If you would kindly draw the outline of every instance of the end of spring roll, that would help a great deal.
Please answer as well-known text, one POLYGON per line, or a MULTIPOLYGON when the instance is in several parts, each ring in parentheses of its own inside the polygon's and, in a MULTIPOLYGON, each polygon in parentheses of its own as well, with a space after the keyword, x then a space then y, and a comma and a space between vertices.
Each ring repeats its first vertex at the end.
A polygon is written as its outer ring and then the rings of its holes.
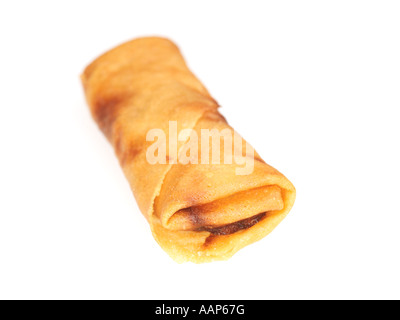
POLYGON ((285 218, 295 202, 295 188, 285 176, 264 162, 254 149, 230 126, 218 110, 219 106, 203 85, 188 68, 177 46, 169 40, 156 37, 136 39, 118 46, 99 57, 87 67, 81 77, 86 97, 92 116, 113 147, 139 207, 149 224, 154 237, 163 249, 177 262, 189 261, 199 263, 228 259, 240 249, 266 236, 285 218))

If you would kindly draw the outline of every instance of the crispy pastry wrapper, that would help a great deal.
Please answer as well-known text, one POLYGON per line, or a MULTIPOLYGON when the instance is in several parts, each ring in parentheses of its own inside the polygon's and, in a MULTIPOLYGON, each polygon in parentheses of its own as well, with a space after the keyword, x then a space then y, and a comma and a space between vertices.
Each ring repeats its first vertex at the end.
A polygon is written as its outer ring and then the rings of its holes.
POLYGON ((250 155, 246 152, 250 147, 227 123, 218 111, 218 105, 198 79, 191 73, 177 47, 170 41, 164 38, 150 37, 136 39, 121 45, 102 55, 86 68, 81 78, 92 116, 113 147, 141 211, 149 222, 154 237, 163 249, 177 262, 191 261, 197 263, 228 259, 241 248, 262 238, 271 232, 289 212, 295 200, 295 189, 289 180, 262 160, 258 154, 254 152, 254 168, 251 174, 236 174, 250 155), (199 149, 197 156, 189 154, 192 163, 182 164, 179 157, 186 156, 190 143, 196 143, 189 134, 187 139, 171 138, 170 121, 175 121, 177 133, 187 129, 201 137, 201 129, 229 130, 246 148, 232 150, 235 162, 223 164, 227 152, 221 139, 219 161, 213 161, 210 153, 206 155, 210 159, 208 165, 200 161, 205 155, 198 141, 199 149), (161 129, 166 135, 166 163, 149 164, 146 155, 153 142, 145 138, 152 129, 161 129))

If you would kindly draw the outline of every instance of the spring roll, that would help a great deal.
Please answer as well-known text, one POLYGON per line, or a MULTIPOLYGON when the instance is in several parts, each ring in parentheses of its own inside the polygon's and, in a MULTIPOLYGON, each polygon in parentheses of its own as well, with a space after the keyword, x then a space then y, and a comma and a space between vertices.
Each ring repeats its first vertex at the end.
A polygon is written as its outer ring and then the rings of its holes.
POLYGON ((218 104, 203 85, 189 70, 177 46, 167 38, 147 37, 133 40, 116 47, 98 58, 87 67, 81 77, 86 97, 92 116, 113 147, 139 207, 149 224, 154 237, 161 247, 177 262, 189 261, 199 263, 228 259, 240 249, 266 236, 280 223, 292 208, 295 198, 295 189, 289 180, 279 172, 264 162, 258 154, 228 124, 218 110, 218 104))

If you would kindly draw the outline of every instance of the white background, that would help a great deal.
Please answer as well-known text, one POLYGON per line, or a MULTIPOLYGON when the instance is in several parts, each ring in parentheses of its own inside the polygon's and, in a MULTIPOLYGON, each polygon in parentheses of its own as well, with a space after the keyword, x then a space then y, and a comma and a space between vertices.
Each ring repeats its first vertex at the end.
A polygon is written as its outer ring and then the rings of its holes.
POLYGON ((0 298, 105 299, 344 299, 400 298, 400 169, 399 139, 400 135, 400 2, 394 1, 85 1, 0 1, 0 138, 1 142, 0 175, 0 298), (78 77, 84 67, 101 53, 125 41, 143 35, 163 35, 175 41, 180 47, 190 67, 222 106, 221 111, 231 124, 254 146, 267 162, 285 174, 297 188, 297 199, 294 208, 284 222, 268 237, 242 250, 228 261, 199 265, 174 263, 153 240, 147 223, 139 211, 111 147, 91 120, 78 77))

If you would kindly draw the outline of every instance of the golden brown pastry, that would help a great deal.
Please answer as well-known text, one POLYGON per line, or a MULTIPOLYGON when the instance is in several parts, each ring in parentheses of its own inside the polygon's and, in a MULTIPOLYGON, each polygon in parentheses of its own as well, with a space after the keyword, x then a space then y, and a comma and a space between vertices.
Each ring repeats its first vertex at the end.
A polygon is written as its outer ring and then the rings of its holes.
POLYGON ((198 79, 191 73, 177 47, 169 40, 155 37, 141 38, 125 43, 102 55, 86 68, 82 76, 82 81, 93 118, 112 145, 128 180, 139 207, 149 223, 154 237, 163 249, 177 262, 191 261, 196 263, 227 259, 243 247, 262 238, 272 231, 288 213, 295 201, 295 189, 288 179, 264 162, 256 152, 252 158, 253 150, 232 129, 218 111, 218 105, 198 79), (241 142, 230 147, 228 141, 222 136, 216 139, 221 143, 214 148, 213 136, 209 139, 211 147, 202 149, 202 134, 209 129, 217 129, 221 132, 232 133, 233 140, 241 142), (166 141, 151 134, 156 129, 165 132, 166 141), (244 173, 239 171, 252 163, 251 171, 244 173), (158 162, 149 161, 149 154, 158 157, 158 162), (220 154, 214 160, 212 152, 219 150, 220 154), (156 143, 162 148, 152 154, 156 143), (165 161, 159 160, 165 150, 165 161), (191 152, 198 145, 198 153, 191 152), (229 164, 229 154, 233 155, 229 164))

